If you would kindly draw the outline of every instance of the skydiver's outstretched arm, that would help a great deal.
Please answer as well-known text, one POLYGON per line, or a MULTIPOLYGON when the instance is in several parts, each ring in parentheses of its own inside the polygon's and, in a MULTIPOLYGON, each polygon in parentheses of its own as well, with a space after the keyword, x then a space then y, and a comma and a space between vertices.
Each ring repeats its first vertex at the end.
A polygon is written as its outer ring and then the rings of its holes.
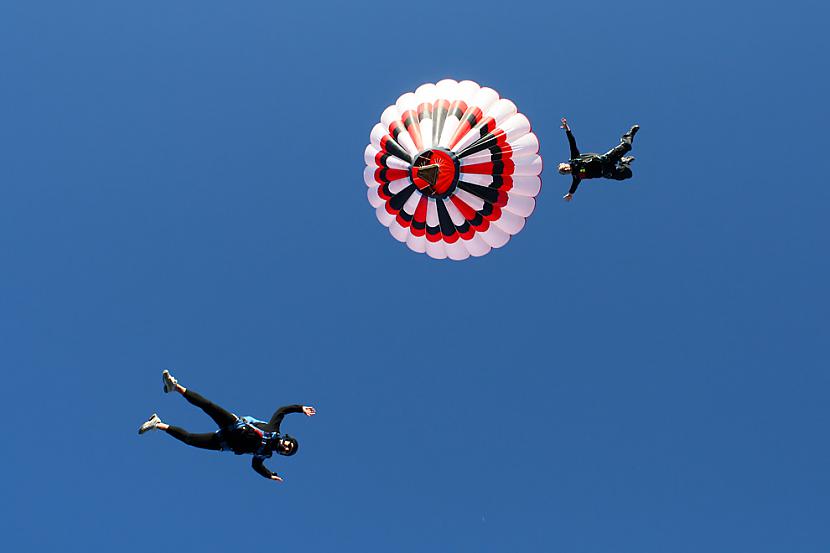
POLYGON ((281 423, 286 414, 293 413, 303 413, 310 417, 317 413, 313 406, 305 406, 296 404, 287 406, 281 407, 273 414, 269 422, 264 430, 272 432, 279 432, 281 423))
POLYGON ((259 456, 254 456, 252 462, 252 468, 258 473, 262 476, 270 480, 274 480, 282 483, 283 479, 275 473, 271 472, 264 464, 264 458, 259 456))
POLYGON ((281 407, 273 414, 267 426, 268 426, 267 430, 273 432, 279 432, 280 425, 286 414, 293 413, 299 413, 303 412, 303 405, 295 404, 281 407))
POLYGON ((580 153, 576 144, 575 138, 572 133, 566 118, 562 118, 561 121, 562 125, 560 126, 566 131, 566 135, 568 139, 570 150, 570 158, 575 159, 579 157, 580 153))
POLYGON ((575 175, 572 175, 572 184, 568 192, 564 197, 565 201, 570 201, 573 197, 573 195, 576 191, 581 181, 581 179, 575 175))

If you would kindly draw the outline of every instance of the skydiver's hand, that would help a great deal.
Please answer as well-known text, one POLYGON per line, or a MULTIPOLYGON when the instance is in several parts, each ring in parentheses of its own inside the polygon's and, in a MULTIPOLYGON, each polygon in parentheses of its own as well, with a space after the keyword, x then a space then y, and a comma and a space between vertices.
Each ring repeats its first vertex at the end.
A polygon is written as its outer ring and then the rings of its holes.
POLYGON ((569 202, 572 200, 573 196, 573 194, 568 193, 562 198, 566 201, 569 202))
POLYGON ((310 417, 316 414, 316 411, 314 407, 310 406, 303 406, 303 413, 310 417))
POLYGON ((282 482, 283 482, 283 478, 275 474, 270 476, 270 479, 275 481, 282 482))
POLYGON ((567 119, 563 117, 561 120, 561 128, 567 131, 571 130, 570 129, 568 125, 567 119))

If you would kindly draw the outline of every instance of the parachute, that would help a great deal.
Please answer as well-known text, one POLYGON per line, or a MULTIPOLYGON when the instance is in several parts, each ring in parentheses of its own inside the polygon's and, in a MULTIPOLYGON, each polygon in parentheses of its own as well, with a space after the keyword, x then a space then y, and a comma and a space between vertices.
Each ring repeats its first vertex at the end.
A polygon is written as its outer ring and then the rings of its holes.
POLYGON ((493 249, 502 247, 521 230, 535 207, 535 198, 541 187, 542 160, 538 154, 539 143, 526 116, 519 113, 514 103, 499 96, 497 92, 474 82, 446 79, 434 84, 429 83, 399 97, 396 103, 383 111, 380 122, 372 130, 364 155, 365 164, 364 179, 368 189, 368 198, 379 220, 399 242, 404 242, 412 250, 439 259, 461 260, 485 255, 493 249))

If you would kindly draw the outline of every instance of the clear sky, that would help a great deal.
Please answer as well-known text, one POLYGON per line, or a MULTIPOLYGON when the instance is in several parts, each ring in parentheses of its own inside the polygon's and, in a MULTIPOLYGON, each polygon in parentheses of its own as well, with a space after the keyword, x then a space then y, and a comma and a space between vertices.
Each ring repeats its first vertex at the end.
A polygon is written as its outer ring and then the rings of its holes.
POLYGON ((274 551, 688 553, 830 552, 828 249, 827 97, 827 4, 819 1, 765 2, 469 2, 79 1, 0 2, 0 362, 4 410, 2 540, 7 551, 274 551), (397 243, 375 219, 363 181, 363 150, 382 110, 404 92, 447 77, 474 80, 513 100, 533 124, 547 165, 536 211, 506 248, 460 263, 434 261, 397 243), (238 413, 266 417, 279 405, 298 402, 317 406, 317 417, 289 416, 282 426, 302 443, 297 457, 270 460, 286 482, 268 482, 249 469, 249 458, 188 448, 160 432, 138 437, 135 429, 153 412, 193 431, 212 431, 212 421, 181 398, 162 394, 160 372, 166 366, 186 385, 238 413), (557 120, 566 115, 583 150, 604 150, 633 122, 640 123, 631 182, 585 182, 570 205, 561 200, 571 180, 554 171, 568 147, 557 120))

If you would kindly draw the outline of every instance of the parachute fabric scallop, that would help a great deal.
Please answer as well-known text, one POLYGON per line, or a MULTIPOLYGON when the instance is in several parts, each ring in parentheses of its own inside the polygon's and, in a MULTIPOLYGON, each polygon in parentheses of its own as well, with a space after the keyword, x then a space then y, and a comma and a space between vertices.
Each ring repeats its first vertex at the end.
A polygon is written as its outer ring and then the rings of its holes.
POLYGON ((539 143, 526 116, 519 113, 514 103, 499 96, 497 92, 474 82, 446 79, 434 84, 425 84, 402 96, 382 113, 381 120, 372 130, 364 155, 366 166, 364 176, 370 204, 375 208, 378 220, 388 228, 393 237, 413 250, 437 259, 462 260, 483 255, 503 246, 524 227, 535 206, 535 198, 541 187, 542 160, 539 154, 539 143))

